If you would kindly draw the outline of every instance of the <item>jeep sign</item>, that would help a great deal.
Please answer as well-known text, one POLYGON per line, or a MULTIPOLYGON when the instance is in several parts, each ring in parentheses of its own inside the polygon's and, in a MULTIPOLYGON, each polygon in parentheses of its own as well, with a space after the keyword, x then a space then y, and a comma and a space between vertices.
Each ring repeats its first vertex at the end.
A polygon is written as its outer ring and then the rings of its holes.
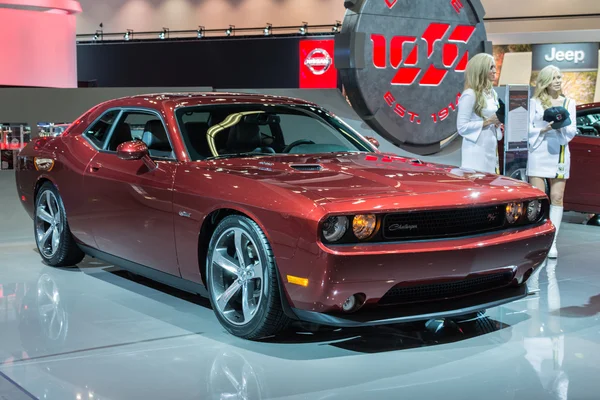
POLYGON ((432 154, 439 151, 456 133, 457 104, 464 86, 464 73, 469 59, 475 54, 486 51, 491 53, 491 45, 487 40, 483 23, 484 11, 479 0, 346 0, 345 5, 347 9, 341 32, 335 39, 335 63, 352 107, 370 127, 397 146, 418 154, 432 154))
POLYGON ((596 71, 598 67, 598 55, 599 47, 598 43, 580 43, 576 44, 548 44, 534 45, 532 49, 533 53, 533 70, 538 71, 549 65, 553 65, 558 67, 564 71, 596 71))

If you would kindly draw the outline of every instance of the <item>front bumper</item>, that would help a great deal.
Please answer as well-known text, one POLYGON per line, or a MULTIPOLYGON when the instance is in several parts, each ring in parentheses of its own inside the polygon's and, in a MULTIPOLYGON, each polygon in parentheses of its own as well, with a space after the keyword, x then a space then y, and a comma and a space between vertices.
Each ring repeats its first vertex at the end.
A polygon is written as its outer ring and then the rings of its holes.
POLYGON ((555 229, 549 220, 537 226, 473 237, 448 240, 347 246, 328 248, 319 243, 298 249, 293 259, 277 260, 288 305, 299 319, 332 324, 367 324, 390 323, 426 319, 430 317, 458 315, 506 303, 525 296, 525 281, 546 258, 554 237, 555 229), (499 275, 509 276, 508 281, 501 285, 491 286, 457 294, 451 291, 427 299, 430 288, 456 284, 499 275), (351 295, 361 295, 365 300, 364 305, 355 314, 342 312, 342 305, 351 295), (390 290, 407 289, 402 302, 388 302, 390 290), (286 275, 308 278, 308 285, 304 287, 286 281, 286 275), (420 291, 418 301, 412 301, 410 291, 413 287, 420 291))
POLYGON ((441 318, 454 318, 491 308, 525 298, 529 295, 526 283, 520 286, 502 289, 467 298, 454 299, 430 304, 395 306, 388 306, 365 310, 349 314, 336 313, 328 314, 291 308, 296 318, 302 321, 337 327, 351 327, 374 326, 427 320, 441 318))

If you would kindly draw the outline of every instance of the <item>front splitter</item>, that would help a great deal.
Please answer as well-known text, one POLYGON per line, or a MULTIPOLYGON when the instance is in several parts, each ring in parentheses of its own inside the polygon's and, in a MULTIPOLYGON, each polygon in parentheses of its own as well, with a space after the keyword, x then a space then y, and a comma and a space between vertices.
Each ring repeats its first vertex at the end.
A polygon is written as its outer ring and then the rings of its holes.
POLYGON ((528 293, 527 284, 518 287, 498 290, 457 299, 442 300, 434 303, 420 304, 412 304, 400 306, 379 306, 375 308, 362 310, 356 313, 344 314, 340 313, 328 314, 294 308, 291 309, 298 319, 302 321, 337 327, 361 327, 413 322, 442 318, 454 318, 499 306, 522 299, 533 293, 528 293))

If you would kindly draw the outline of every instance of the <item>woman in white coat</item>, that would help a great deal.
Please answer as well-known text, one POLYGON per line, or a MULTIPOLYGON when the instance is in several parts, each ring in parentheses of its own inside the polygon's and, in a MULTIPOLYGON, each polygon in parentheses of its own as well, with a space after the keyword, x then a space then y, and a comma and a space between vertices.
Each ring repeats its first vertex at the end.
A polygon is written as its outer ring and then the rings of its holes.
POLYGON ((556 240, 563 215, 563 200, 566 183, 570 173, 570 155, 568 143, 575 137, 577 132, 576 123, 576 103, 562 94, 562 75, 560 69, 554 66, 548 66, 541 70, 536 81, 535 91, 530 103, 530 122, 528 139, 529 147, 527 171, 531 184, 540 189, 545 191, 545 179, 549 179, 551 195, 550 218, 556 228, 556 235, 548 257, 557 258, 556 240), (568 114, 561 114, 559 120, 545 121, 544 114, 556 115, 556 109, 545 111, 556 107, 561 107, 567 110, 568 114))
POLYGON ((499 104, 497 95, 493 89, 493 85, 496 75, 496 65, 493 57, 485 52, 475 55, 469 62, 465 74, 465 89, 459 99, 457 121, 457 131, 463 138, 461 156, 461 168, 495 174, 499 174, 498 147, 498 141, 502 139, 502 132, 498 127, 500 123, 496 115, 499 104))

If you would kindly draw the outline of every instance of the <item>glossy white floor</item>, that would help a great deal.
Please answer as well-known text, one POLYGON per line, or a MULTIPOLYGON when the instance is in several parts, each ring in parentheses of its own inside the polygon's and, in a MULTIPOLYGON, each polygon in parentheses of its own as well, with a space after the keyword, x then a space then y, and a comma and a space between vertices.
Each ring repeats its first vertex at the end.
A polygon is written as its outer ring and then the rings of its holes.
POLYGON ((479 321, 447 326, 436 333, 420 324, 346 330, 308 329, 299 327, 266 342, 252 342, 236 339, 223 331, 205 300, 121 272, 89 258, 76 269, 53 269, 42 265, 31 235, 31 222, 16 201, 11 173, 1 173, 0 184, 0 399, 238 399, 578 399, 600 399, 600 228, 583 226, 579 214, 567 214, 559 238, 559 261, 549 262, 531 280, 530 287, 539 289, 539 295, 491 310, 479 321))

